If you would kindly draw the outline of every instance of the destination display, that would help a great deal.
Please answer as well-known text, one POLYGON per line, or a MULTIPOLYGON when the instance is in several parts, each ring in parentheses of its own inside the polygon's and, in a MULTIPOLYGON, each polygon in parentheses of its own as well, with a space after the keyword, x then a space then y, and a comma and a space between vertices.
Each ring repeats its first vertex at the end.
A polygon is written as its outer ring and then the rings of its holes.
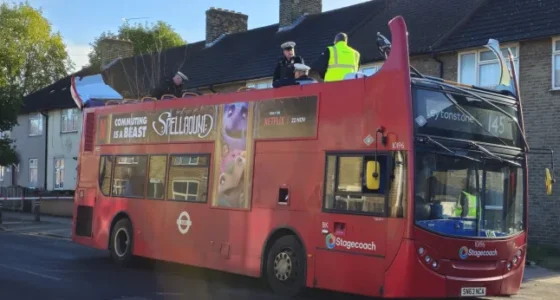
MULTIPOLYGON (((460 108, 456 107, 444 93, 424 90, 418 90, 415 99, 416 105, 415 122, 415 126, 418 133, 441 135, 453 137, 477 140, 501 139, 513 145, 519 145, 519 131, 515 122, 508 116, 497 109, 481 101, 459 101, 455 99, 459 104, 467 113, 463 112, 460 108), (477 124, 477 120, 481 125, 477 124)), ((515 108, 499 104, 497 106, 510 115, 516 117, 517 113, 515 108)))
POLYGON ((315 95, 311 97, 305 97, 278 99, 260 102, 256 102, 256 116, 255 139, 261 139, 288 138, 306 138, 316 136, 317 126, 317 105, 318 99, 315 95))

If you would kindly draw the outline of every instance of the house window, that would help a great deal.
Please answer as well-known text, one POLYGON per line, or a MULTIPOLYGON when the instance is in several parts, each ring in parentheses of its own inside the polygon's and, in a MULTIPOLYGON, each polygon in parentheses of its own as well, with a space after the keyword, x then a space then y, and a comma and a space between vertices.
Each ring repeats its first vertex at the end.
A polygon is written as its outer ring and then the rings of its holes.
POLYGON ((0 181, 4 181, 5 172, 5 168, 4 166, 0 166, 0 181))
POLYGON ((62 121, 61 128, 61 132, 65 133, 70 132, 74 132, 78 131, 78 110, 74 108, 72 109, 68 109, 62 110, 61 123, 62 121))
POLYGON ((42 115, 38 113, 29 116, 29 136, 38 136, 42 135, 43 128, 42 115))
POLYGON ((38 179, 38 159, 29 159, 29 186, 32 187, 37 187, 38 179))
MULTIPOLYGON (((459 53, 459 63, 458 82, 465 84, 483 87, 494 87, 498 85, 500 72, 501 71, 498 59, 492 51, 486 48, 481 50, 459 53)), ((519 74, 519 49, 516 45, 515 47, 509 47, 511 50, 514 58, 514 64, 516 69, 516 73, 519 74)), ((503 47, 501 49, 509 69, 508 48, 508 47, 503 47)), ((520 79, 518 75, 516 79, 520 79)))
POLYGON ((382 65, 383 64, 377 64, 373 65, 369 65, 363 66, 360 68, 360 72, 364 73, 367 76, 371 76, 378 72, 381 69, 382 65))
POLYGON ((553 47, 552 51, 553 55, 552 59, 553 59, 553 69, 552 73, 553 89, 560 89, 560 38, 558 38, 553 40, 553 47))
POLYGON ((247 85, 245 85, 249 88, 262 89, 272 88, 272 79, 267 79, 265 80, 260 80, 247 82, 247 85))
POLYGON ((209 155, 175 155, 171 156, 171 162, 169 170, 168 195, 168 199, 172 200, 194 202, 207 202, 209 166, 209 155))
POLYGON ((55 167, 55 177, 54 188, 57 189, 62 189, 64 186, 64 170, 65 166, 64 163, 64 159, 60 158, 56 158, 54 163, 55 167))

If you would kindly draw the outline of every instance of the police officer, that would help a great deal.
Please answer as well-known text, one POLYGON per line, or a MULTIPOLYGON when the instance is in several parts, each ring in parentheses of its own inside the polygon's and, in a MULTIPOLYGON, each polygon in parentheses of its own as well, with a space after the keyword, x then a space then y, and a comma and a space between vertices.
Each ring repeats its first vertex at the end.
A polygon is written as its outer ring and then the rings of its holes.
POLYGON ((284 86, 299 85, 303 85, 313 83, 317 83, 317 81, 312 78, 308 76, 310 67, 304 64, 296 63, 294 65, 294 73, 293 78, 287 78, 278 80, 273 82, 273 87, 278 88, 284 86))
POLYGON ((308 84, 317 82, 316 80, 308 76, 310 68, 310 67, 304 64, 295 63, 294 66, 295 71, 294 74, 295 82, 299 84, 300 85, 308 84))
POLYGON ((295 49, 296 43, 292 41, 289 41, 282 44, 281 47, 283 50, 283 55, 278 61, 276 65, 273 77, 273 83, 279 80, 290 79, 294 79, 294 64, 297 63, 304 64, 304 58, 295 55, 295 49))
POLYGON ((164 95, 168 94, 173 95, 178 98, 181 98, 183 93, 183 82, 189 79, 185 74, 181 73, 183 72, 178 71, 171 80, 166 80, 163 82, 151 92, 151 96, 160 99, 164 95))

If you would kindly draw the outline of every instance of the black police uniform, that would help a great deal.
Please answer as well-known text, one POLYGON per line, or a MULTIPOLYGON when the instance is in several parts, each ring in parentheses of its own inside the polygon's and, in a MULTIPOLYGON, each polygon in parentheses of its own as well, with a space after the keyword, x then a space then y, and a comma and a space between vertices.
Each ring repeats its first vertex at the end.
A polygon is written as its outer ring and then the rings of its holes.
POLYGON ((299 56, 294 56, 289 60, 283 55, 278 61, 276 65, 273 77, 273 82, 278 81, 276 80, 293 79, 294 77, 294 64, 297 63, 304 64, 304 59, 299 56))
POLYGON ((174 83, 172 79, 168 79, 163 82, 151 92, 151 96, 161 100, 162 95, 169 94, 173 95, 178 98, 181 98, 183 93, 183 84, 177 85, 174 83))

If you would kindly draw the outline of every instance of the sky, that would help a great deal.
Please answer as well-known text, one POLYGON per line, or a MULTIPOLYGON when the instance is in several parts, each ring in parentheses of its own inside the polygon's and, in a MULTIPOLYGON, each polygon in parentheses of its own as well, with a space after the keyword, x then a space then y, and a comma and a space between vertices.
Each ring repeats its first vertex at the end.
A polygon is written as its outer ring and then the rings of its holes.
MULTIPOLYGON (((60 32, 67 46, 67 50, 75 65, 75 69, 79 69, 88 63, 88 54, 91 49, 89 45, 101 32, 106 31, 116 32, 119 26, 123 23, 123 19, 144 18, 144 19, 129 20, 130 23, 139 22, 155 22, 161 20, 168 23, 188 42, 195 42, 205 39, 205 11, 211 7, 229 9, 249 15, 248 23, 249 29, 255 28, 277 23, 279 18, 279 0, 178 0, 174 1, 154 0, 27 0, 33 7, 41 9, 45 17, 51 22, 54 31, 60 32)), ((323 0, 323 11, 326 11, 363 2, 369 0, 323 0)), ((13 1, 0 0, 0 2, 11 2, 13 1)))

